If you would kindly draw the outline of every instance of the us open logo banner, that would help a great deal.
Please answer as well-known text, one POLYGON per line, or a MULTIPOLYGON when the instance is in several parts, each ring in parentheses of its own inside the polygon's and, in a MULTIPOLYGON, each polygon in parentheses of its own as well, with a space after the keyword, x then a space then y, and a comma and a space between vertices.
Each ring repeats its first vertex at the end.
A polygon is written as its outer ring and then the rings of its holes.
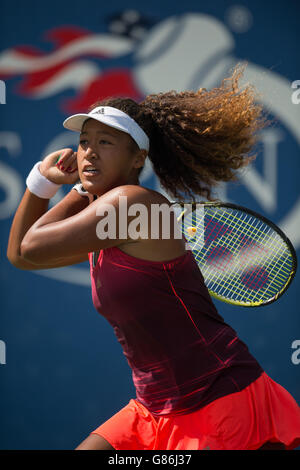
MULTIPOLYGON (((30 100, 32 112, 38 100, 40 104, 52 98, 53 111, 60 110, 61 121, 66 114, 84 112, 94 101, 111 96, 127 96, 139 101, 148 94, 174 90, 195 90, 201 87, 210 89, 218 85, 236 63, 245 59, 236 54, 236 42, 228 25, 212 15, 188 12, 152 22, 136 10, 126 10, 118 16, 113 16, 109 24, 109 31, 101 33, 81 29, 78 25, 56 27, 46 31, 46 38, 52 45, 51 51, 36 50, 36 44, 29 45, 19 44, 5 50, 0 55, 0 74, 10 86, 13 77, 22 78, 12 90, 21 100, 30 100), (71 98, 65 98, 61 93, 73 91, 71 98), (190 48, 197 42, 198 48, 190 48), (122 64, 127 57, 127 66, 122 64)), ((261 211, 271 216, 286 233, 297 248, 300 243, 300 198, 296 197, 278 214, 279 181, 278 168, 283 150, 283 145, 287 136, 296 143, 295 150, 300 147, 300 107, 295 105, 292 100, 291 79, 248 60, 243 82, 251 82, 261 94, 261 100, 265 108, 282 125, 264 130, 261 135, 260 172, 254 165, 240 175, 240 181, 261 211)), ((5 219, 11 217, 15 210, 24 187, 22 179, 13 166, 1 161, 1 186, 5 194, 0 206, 0 218, 5 219)), ((60 132, 49 141, 44 140, 40 154, 44 155, 58 148, 76 145, 76 137, 70 133, 60 132)), ((1 144, 13 158, 17 158, 23 149, 20 133, 10 130, 1 132, 1 144)), ((89 274, 75 268, 40 273, 69 282, 89 284, 89 274)), ((148 164, 141 183, 150 180, 154 188, 162 191, 148 164)), ((224 186, 218 193, 221 200, 231 200, 230 194, 224 186)), ((62 192, 55 199, 61 199, 62 192)))

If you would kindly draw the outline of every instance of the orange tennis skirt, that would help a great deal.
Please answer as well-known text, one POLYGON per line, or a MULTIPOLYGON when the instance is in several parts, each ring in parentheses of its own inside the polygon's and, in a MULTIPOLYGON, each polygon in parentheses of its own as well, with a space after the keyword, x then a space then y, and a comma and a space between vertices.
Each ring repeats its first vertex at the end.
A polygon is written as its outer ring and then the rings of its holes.
POLYGON ((182 415, 166 415, 157 417, 152 414, 140 403, 132 398, 127 405, 91 433, 100 435, 105 439, 117 450, 254 450, 260 448, 266 442, 279 442, 284 444, 287 451, 300 446, 300 408, 292 396, 281 386, 272 380, 267 374, 263 373, 259 378, 243 390, 218 399, 197 411, 182 415))

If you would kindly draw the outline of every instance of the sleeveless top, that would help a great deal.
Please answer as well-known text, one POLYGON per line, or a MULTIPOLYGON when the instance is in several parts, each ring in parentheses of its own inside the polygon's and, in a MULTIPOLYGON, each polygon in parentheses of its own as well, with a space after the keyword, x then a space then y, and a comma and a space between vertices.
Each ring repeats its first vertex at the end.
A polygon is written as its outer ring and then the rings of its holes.
POLYGON ((223 396, 240 391, 259 377, 263 371, 261 367, 234 331, 217 312, 204 283, 203 277, 191 251, 187 251, 181 256, 169 261, 152 261, 140 259, 127 254, 117 247, 103 249, 98 253, 89 253, 92 295, 93 303, 96 309, 111 324, 132 372, 133 381, 136 391, 136 399, 155 415, 182 414, 194 411, 223 396))

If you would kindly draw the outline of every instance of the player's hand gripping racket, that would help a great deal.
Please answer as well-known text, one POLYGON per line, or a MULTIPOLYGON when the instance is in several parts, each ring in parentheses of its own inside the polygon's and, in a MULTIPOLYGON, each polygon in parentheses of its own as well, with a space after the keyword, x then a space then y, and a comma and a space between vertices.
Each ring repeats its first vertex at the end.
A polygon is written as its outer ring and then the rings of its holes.
POLYGON ((178 219, 181 224, 182 231, 193 253, 203 275, 206 286, 213 297, 231 304, 247 307, 254 307, 269 304, 277 299, 286 291, 295 275, 297 267, 297 260, 295 251, 290 241, 285 235, 275 224, 251 210, 233 204, 217 202, 209 203, 191 203, 179 203, 182 211, 178 219))

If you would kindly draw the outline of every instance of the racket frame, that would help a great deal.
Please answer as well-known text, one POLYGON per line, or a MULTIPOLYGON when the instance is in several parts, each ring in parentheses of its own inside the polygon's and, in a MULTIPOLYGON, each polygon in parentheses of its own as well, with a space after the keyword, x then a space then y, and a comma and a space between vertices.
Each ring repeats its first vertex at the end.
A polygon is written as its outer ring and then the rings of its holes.
MULTIPOLYGON (((251 209, 246 208, 246 207, 231 203, 219 201, 211 201, 207 202, 199 201, 172 201, 170 204, 180 206, 187 206, 191 207, 191 211, 194 211, 200 205, 206 207, 216 207, 227 208, 241 211, 250 215, 260 220, 269 226, 283 239, 291 253, 292 257, 292 267, 290 275, 283 288, 280 289, 278 293, 269 299, 260 301, 254 301, 244 302, 233 300, 216 293, 212 290, 208 289, 210 295, 215 298, 231 305, 235 305, 245 307, 257 307, 269 305, 279 299, 290 286, 296 274, 298 262, 296 252, 290 240, 278 226, 266 217, 258 213, 251 209)), ((186 208, 177 218, 177 222, 180 223, 186 214, 186 208)))

